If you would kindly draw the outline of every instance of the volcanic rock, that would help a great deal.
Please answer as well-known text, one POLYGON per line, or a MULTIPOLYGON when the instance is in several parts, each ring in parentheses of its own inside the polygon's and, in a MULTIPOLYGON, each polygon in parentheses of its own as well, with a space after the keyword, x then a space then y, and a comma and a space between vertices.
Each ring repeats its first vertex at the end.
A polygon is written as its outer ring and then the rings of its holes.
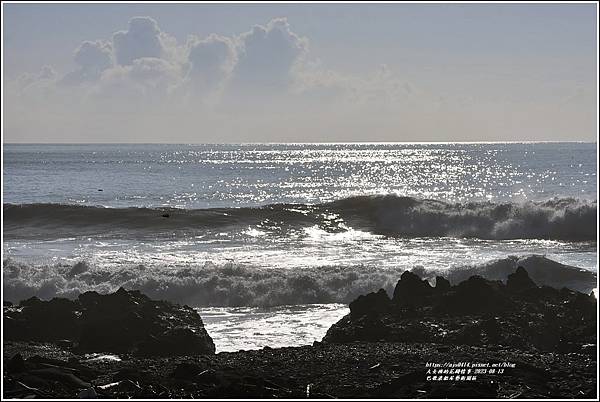
POLYGON ((362 295, 349 304, 351 317, 359 317, 364 315, 385 313, 389 312, 392 304, 389 297, 384 289, 380 289, 377 293, 373 292, 366 295, 362 295))
POLYGON ((585 344, 596 344, 595 332, 597 319, 596 314, 597 302, 595 297, 565 288, 559 290, 545 286, 537 287, 529 277, 526 270, 521 267, 510 275, 506 286, 500 281, 491 281, 475 275, 453 287, 442 277, 436 278, 436 288, 431 288, 428 283, 410 272, 403 273, 394 293, 394 299, 386 311, 384 293, 371 294, 358 299, 351 304, 351 313, 332 326, 323 339, 323 343, 350 343, 358 341, 401 342, 416 344, 428 343, 458 345, 489 346, 496 347, 500 345, 516 349, 561 353, 580 352, 585 344), (372 307, 376 300, 379 307, 372 307), (416 301, 411 301, 409 296, 413 296, 416 301))
POLYGON ((421 278, 415 274, 409 271, 405 271, 402 275, 395 288, 392 300, 394 304, 401 306, 420 306, 424 304, 429 296, 433 293, 433 289, 426 280, 421 280, 421 278))
POLYGON ((529 290, 533 288, 537 288, 537 285, 530 278, 527 272, 523 267, 519 266, 515 272, 508 275, 507 285, 507 290, 514 292, 521 292, 529 290))
POLYGON ((449 281, 445 278, 441 276, 436 276, 436 283, 435 290, 440 293, 444 293, 450 289, 451 285, 449 281))
POLYGON ((4 333, 6 339, 19 341, 30 340, 67 344, 72 340, 80 352, 89 352, 136 353, 146 355, 190 355, 211 354, 215 352, 214 343, 206 331, 200 317, 192 308, 161 301, 154 301, 137 291, 127 291, 121 288, 114 293, 103 295, 93 292, 82 293, 76 301, 57 298, 48 301, 42 301, 37 298, 31 298, 21 303, 18 307, 4 306, 4 333))

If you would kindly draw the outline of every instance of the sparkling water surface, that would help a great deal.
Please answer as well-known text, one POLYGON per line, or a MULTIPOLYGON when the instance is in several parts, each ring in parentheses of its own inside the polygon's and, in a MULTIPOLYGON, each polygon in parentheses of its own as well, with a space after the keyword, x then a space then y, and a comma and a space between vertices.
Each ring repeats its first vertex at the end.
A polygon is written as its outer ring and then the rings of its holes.
MULTIPOLYGON (((201 228, 188 233, 166 232, 158 236, 127 232, 109 226, 104 232, 77 232, 69 226, 38 238, 11 231, 3 241, 5 293, 16 299, 36 294, 41 297, 70 296, 85 290, 111 291, 122 285, 139 288, 152 296, 187 303, 198 308, 220 351, 306 344, 320 339, 330 325, 349 311, 345 302, 358 294, 375 290, 394 281, 404 269, 419 267, 437 270, 483 264, 512 255, 540 254, 557 262, 597 272, 597 241, 563 241, 538 238, 491 239, 425 236, 412 238, 389 236, 353 226, 334 215, 325 218, 331 227, 315 225, 283 230, 268 222, 201 228), (259 284, 269 276, 276 293, 259 284), (211 286, 219 291, 209 298, 200 297, 211 286), (345 281, 333 292, 333 284, 345 281)), ((186 209, 255 207, 271 204, 318 204, 361 195, 391 194, 468 205, 473 202, 509 203, 540 202, 556 198, 570 198, 592 203, 597 200, 596 143, 484 143, 480 144, 260 144, 220 145, 28 145, 4 144, 3 204, 57 203, 120 208, 143 207, 172 207, 186 209)))

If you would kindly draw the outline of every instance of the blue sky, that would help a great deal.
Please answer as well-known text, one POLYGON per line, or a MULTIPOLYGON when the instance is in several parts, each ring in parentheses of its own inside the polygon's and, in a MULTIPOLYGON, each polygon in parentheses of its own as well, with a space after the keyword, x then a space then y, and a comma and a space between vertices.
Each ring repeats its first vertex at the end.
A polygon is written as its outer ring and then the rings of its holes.
MULTIPOLYGON (((278 141, 324 140, 329 141, 392 141, 595 140, 597 23, 596 4, 251 4, 244 5, 200 4, 175 5, 167 4, 3 4, 5 99, 18 104, 5 110, 5 141, 18 141, 113 141, 117 140, 153 142, 278 141), (129 32, 132 17, 142 17, 159 42, 160 53, 131 53, 127 63, 115 61, 114 32, 129 32), (84 41, 91 41, 93 48, 113 63, 83 73, 74 55, 84 41), (202 48, 194 62, 190 56, 192 47, 202 48), (182 129, 177 133, 164 133, 175 124, 182 129), (205 69, 192 76, 193 65, 205 69), (54 104, 50 111, 40 97, 54 104), (142 71, 152 71, 152 77, 138 75, 142 71), (278 77, 277 86, 268 77, 278 77), (265 29, 252 31, 257 24, 265 29), (27 110, 27 118, 18 115, 27 110)), ((148 42, 130 42, 130 46, 147 46, 148 42)))

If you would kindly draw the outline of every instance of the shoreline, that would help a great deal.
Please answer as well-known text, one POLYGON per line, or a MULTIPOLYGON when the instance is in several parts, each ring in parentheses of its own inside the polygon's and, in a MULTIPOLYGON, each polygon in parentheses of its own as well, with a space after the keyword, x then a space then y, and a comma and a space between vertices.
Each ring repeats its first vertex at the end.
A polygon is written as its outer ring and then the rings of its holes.
POLYGON ((107 296, 88 291, 75 301, 60 299, 44 302, 34 298, 24 301, 18 306, 4 304, 4 397, 82 398, 307 398, 543 398, 594 398, 596 394, 597 341, 596 336, 597 302, 595 297, 564 288, 538 287, 520 266, 505 283, 474 276, 454 286, 442 277, 437 277, 435 287, 408 271, 402 275, 391 299, 384 290, 361 296, 350 304, 350 313, 330 327, 323 341, 304 346, 217 353, 200 317, 191 308, 149 299, 139 292, 120 290, 107 296), (436 380, 432 369, 457 370, 457 378, 446 372, 436 380))
MULTIPOLYGON (((5 343, 5 367, 11 363, 6 357, 12 353, 21 353, 27 365, 32 359, 50 365, 63 364, 77 374, 88 371, 89 384, 99 398, 198 398, 202 397, 225 398, 306 398, 309 384, 311 398, 520 398, 595 398, 595 385, 589 385, 589 379, 595 375, 595 365, 589 365, 578 357, 566 355, 557 356, 553 353, 527 354, 501 347, 489 348, 461 345, 452 347, 436 344, 413 344, 385 342, 358 342, 347 344, 316 343, 312 346, 306 346, 219 353, 211 356, 158 358, 126 358, 119 362, 108 360, 86 360, 54 345, 5 343), (442 381, 438 382, 426 381, 426 364, 434 359, 440 362, 456 360, 485 363, 493 361, 515 363, 517 368, 507 369, 503 375, 488 375, 471 382, 442 381), (565 376, 564 367, 570 367, 573 374, 565 376)), ((67 387, 53 389, 53 393, 32 391, 22 392, 20 396, 32 395, 51 398, 75 398, 88 388, 67 387)), ((7 391, 12 385, 5 377, 5 397, 12 397, 7 391)))

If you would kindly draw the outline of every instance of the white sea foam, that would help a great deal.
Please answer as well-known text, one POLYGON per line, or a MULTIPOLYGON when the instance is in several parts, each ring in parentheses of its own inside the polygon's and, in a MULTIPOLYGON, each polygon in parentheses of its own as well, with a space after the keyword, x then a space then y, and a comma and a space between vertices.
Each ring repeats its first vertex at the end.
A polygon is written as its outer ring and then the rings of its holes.
POLYGON ((527 268, 536 283, 559 287, 566 286, 586 292, 596 288, 596 274, 590 271, 562 264, 541 256, 525 256, 504 258, 473 266, 453 266, 446 270, 417 267, 325 266, 292 269, 272 268, 261 268, 230 263, 219 265, 207 263, 201 266, 178 267, 174 266, 92 266, 85 262, 69 265, 29 265, 10 259, 3 260, 4 300, 18 301, 35 295, 44 299, 57 296, 74 297, 81 292, 95 290, 103 293, 115 291, 120 286, 130 289, 138 289, 153 298, 169 300, 194 306, 267 306, 332 303, 348 303, 360 295, 383 288, 391 294, 399 277, 408 268, 433 281, 436 275, 445 275, 454 283, 476 273, 489 278, 503 280, 520 265, 527 268))

